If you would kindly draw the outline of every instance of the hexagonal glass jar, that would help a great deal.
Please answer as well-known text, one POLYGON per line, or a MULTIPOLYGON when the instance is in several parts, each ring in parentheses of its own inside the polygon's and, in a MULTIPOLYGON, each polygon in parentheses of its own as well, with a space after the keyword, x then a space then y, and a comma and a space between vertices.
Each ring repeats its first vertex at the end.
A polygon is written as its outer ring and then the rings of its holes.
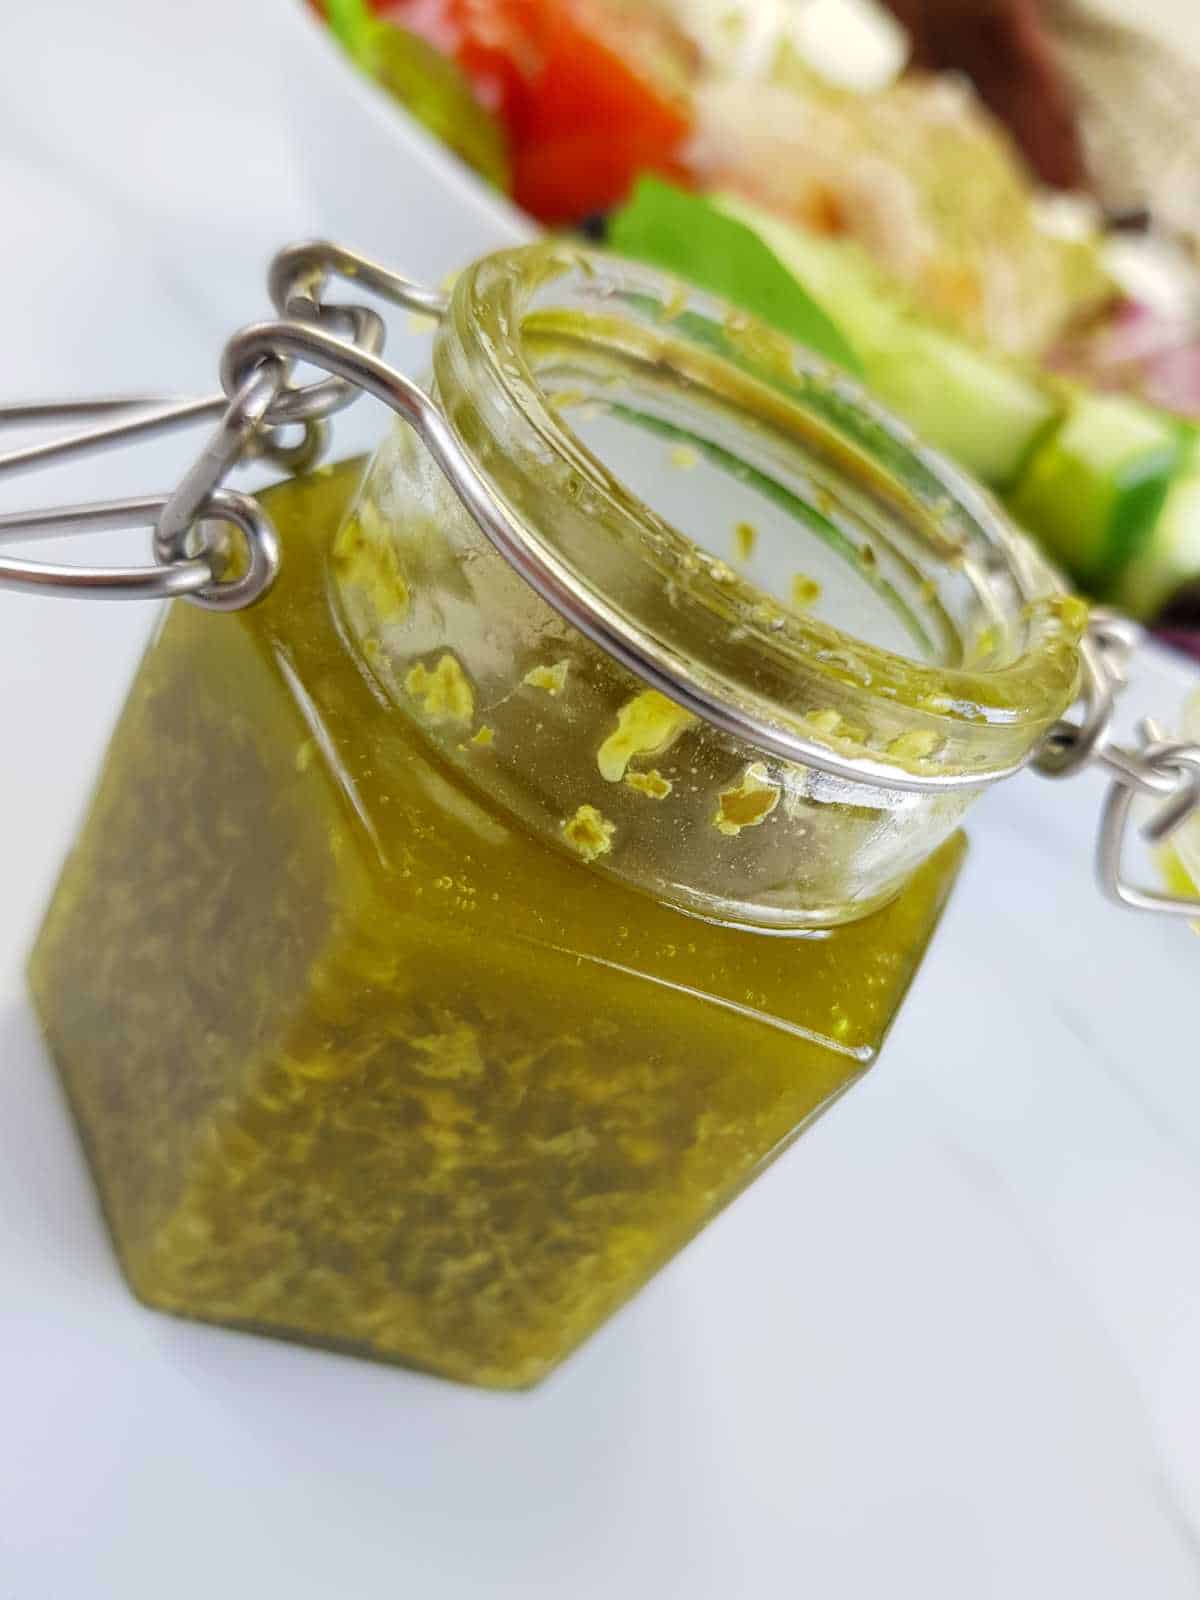
POLYGON ((959 816, 974 793, 1019 763, 1073 695, 1079 616, 1037 558, 988 506, 845 383, 763 329, 647 270, 556 245, 484 260, 462 277, 435 346, 435 393, 456 437, 552 582, 536 591, 483 537, 414 440, 393 432, 366 472, 352 464, 267 492, 286 555, 275 591, 237 617, 174 607, 145 659, 31 962, 32 986, 130 1283, 153 1306, 501 1387, 534 1383, 609 1315, 873 1061, 931 933, 960 860, 959 816), (608 627, 650 665, 644 679, 596 643, 608 627), (584 632, 545 599, 568 594, 590 617, 584 632))

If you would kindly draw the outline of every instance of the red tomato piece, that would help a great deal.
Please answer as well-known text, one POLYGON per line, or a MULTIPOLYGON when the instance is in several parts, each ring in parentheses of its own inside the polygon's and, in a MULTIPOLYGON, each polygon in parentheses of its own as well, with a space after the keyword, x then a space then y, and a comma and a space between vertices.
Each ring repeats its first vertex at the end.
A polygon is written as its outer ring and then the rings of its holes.
POLYGON ((656 53, 653 27, 622 20, 589 0, 377 0, 376 12, 421 35, 455 59, 471 81, 482 103, 499 114, 508 132, 513 161, 514 199, 537 219, 552 224, 570 222, 612 207, 625 197, 640 171, 653 170, 680 179, 679 151, 692 126, 685 97, 667 77, 685 78, 685 73, 656 72, 642 64, 656 53))

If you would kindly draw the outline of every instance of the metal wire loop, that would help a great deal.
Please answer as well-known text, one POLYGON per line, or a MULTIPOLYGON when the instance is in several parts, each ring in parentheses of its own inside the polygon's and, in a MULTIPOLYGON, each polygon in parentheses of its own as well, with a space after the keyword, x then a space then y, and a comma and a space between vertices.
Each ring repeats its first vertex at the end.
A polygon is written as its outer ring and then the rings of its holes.
POLYGON ((303 318, 302 304, 319 305, 322 290, 329 277, 336 276, 358 287, 365 287, 392 304, 439 320, 448 310, 449 296, 444 292, 415 283, 370 258, 326 240, 311 240, 291 244, 278 251, 268 268, 268 291, 279 316, 303 318))
MULTIPOLYGON (((244 496, 216 492, 216 483, 197 495, 175 559, 153 566, 100 567, 9 558, 0 559, 0 587, 59 597, 122 599, 186 599, 219 610, 246 603, 270 585, 278 565, 278 544, 254 503, 244 496), (192 534, 191 523, 215 516, 240 528, 246 543, 245 570, 234 580, 218 573, 228 558, 218 523, 192 534)), ((108 397, 68 402, 60 409, 51 402, 27 402, 0 411, 0 424, 117 416, 116 420, 0 456, 0 474, 33 470, 63 460, 89 455, 227 413, 229 404, 222 393, 200 399, 173 401, 108 397)), ((174 496, 152 496, 39 509, 0 516, 0 544, 159 524, 174 496)))
POLYGON ((1200 744, 1166 741, 1152 737, 1152 731, 1144 726, 1140 750, 1119 752, 1120 761, 1110 759, 1117 751, 1106 753, 1106 763, 1116 771, 1104 803, 1097 846, 1096 866, 1099 883, 1110 898, 1129 909, 1194 918, 1200 917, 1200 897, 1146 888, 1131 882, 1124 874, 1124 846, 1134 801, 1140 791, 1166 796, 1138 831, 1151 846, 1161 846, 1200 812, 1200 744))
MULTIPOLYGON (((186 553, 162 566, 82 566, 0 557, 0 589, 29 590, 62 598, 104 597, 108 600, 187 600, 210 611, 234 611, 259 599, 274 581, 280 559, 274 527, 255 500, 231 490, 213 490, 198 504, 195 530, 189 530, 186 553), (246 541, 241 570, 229 579, 221 572, 235 557, 224 529, 231 522, 246 541)), ((0 517, 0 542, 61 538, 62 534, 95 533, 154 527, 169 502, 160 493, 137 498, 95 502, 89 506, 58 506, 0 517)))
MULTIPOLYGON (((0 558, 0 587, 66 598, 102 597, 115 600, 186 599, 209 610, 234 610, 251 603, 269 588, 279 568, 279 545, 273 526, 253 498, 217 488, 202 499, 185 553, 171 563, 148 566, 92 567, 0 558), (224 527, 233 524, 244 537, 245 554, 241 570, 229 578, 221 574, 234 558, 224 527)), ((149 496, 0 516, 0 543, 156 526, 168 503, 167 497, 149 496)))
MULTIPOLYGON (((360 392, 352 383, 329 375, 307 384, 296 385, 286 381, 261 420, 269 427, 323 420, 344 409, 359 398, 360 392)), ((384 347, 386 328, 378 312, 365 306, 317 305, 301 320, 337 333, 345 329, 347 346, 377 356, 384 347)), ((227 395, 232 397, 249 376, 252 369, 250 364, 239 366, 230 361, 230 348, 227 344, 221 363, 221 380, 227 395)), ((260 345, 259 362, 278 353, 260 345)))
POLYGON ((1099 606, 1092 610, 1081 650, 1082 673, 1081 692, 1082 715, 1079 721, 1061 720, 1047 732, 1032 765, 1046 777, 1068 777, 1095 763, 1107 769, 1111 779, 1102 812, 1096 850, 1096 873, 1102 888, 1111 899, 1129 908, 1194 918, 1200 916, 1200 897, 1148 889, 1129 882, 1124 870, 1125 841, 1133 803, 1139 794, 1156 797, 1160 803, 1139 831, 1150 845, 1161 845, 1200 811, 1200 745, 1165 741, 1151 723, 1143 726, 1138 745, 1119 744, 1112 739, 1112 727, 1119 693, 1125 685, 1129 660, 1144 634, 1138 623, 1099 606))
MULTIPOLYGON (((349 321, 349 340, 354 346, 378 356, 384 345, 383 321, 365 307, 326 302, 322 297, 329 280, 335 277, 358 288, 366 288, 389 303, 439 320, 448 308, 448 295, 411 281, 370 258, 325 240, 313 240, 287 245, 276 254, 268 268, 268 291, 279 318, 317 324, 335 332, 339 322, 349 321)), ((292 420, 324 418, 354 402, 360 392, 352 381, 329 375, 315 383, 288 391, 273 410, 269 421, 292 420)))
POLYGON ((262 425, 270 407, 283 386, 286 374, 284 364, 278 358, 268 357, 261 361, 232 397, 224 413, 195 462, 169 497, 154 531, 154 548, 157 559, 163 564, 187 558, 189 537, 203 506, 243 456, 248 441, 262 425))
MULTIPOLYGON (((41 469, 65 460, 102 452, 158 434, 175 431, 222 414, 228 402, 221 392, 195 399, 131 401, 106 400, 70 402, 57 414, 65 418, 117 414, 119 420, 73 432, 0 455, 0 476, 41 469)), ((0 409, 0 427, 27 421, 49 421, 54 415, 51 402, 30 402, 0 409)))
POLYGON ((1072 776, 1097 759, 1109 740, 1119 692, 1124 685, 1129 657, 1142 638, 1142 629, 1135 622, 1103 607, 1094 607, 1089 617, 1088 631, 1080 647, 1081 672, 1080 699, 1083 713, 1078 721, 1063 718, 1048 730, 1031 765, 1045 777, 1058 778, 1072 776))
POLYGON ((231 610, 250 604, 268 590, 279 569, 279 546, 273 526, 254 500, 220 486, 231 468, 254 454, 311 464, 328 436, 322 422, 305 422, 301 439, 293 446, 275 438, 265 423, 267 409, 285 382, 286 368, 276 358, 265 359, 231 403, 223 394, 175 402, 108 397, 67 403, 61 411, 50 402, 28 402, 0 411, 0 423, 116 415, 117 420, 0 456, 0 473, 26 471, 122 445, 218 416, 220 420, 202 455, 172 495, 53 507, 0 516, 0 543, 153 526, 157 565, 104 567, 39 562, 23 558, 0 558, 0 587, 57 596, 120 599, 187 599, 210 610, 231 610), (237 559, 229 537, 230 525, 241 533, 243 548, 237 559), (223 569, 232 565, 236 575, 225 577, 223 569))
POLYGON ((1145 753, 1147 764, 1153 770, 1172 776, 1175 781, 1175 791, 1142 827, 1141 832, 1148 842, 1156 845, 1165 843, 1200 810, 1200 744, 1182 742, 1153 745, 1145 753))
POLYGON ((293 442, 287 442, 281 436, 289 424, 261 431, 251 436, 246 445, 242 461, 260 458, 287 475, 301 475, 319 463, 327 452, 331 438, 331 428, 328 419, 308 419, 302 424, 300 437, 293 442))
MULTIPOLYGON (((168 567, 92 567, 0 558, 0 587, 64 598, 102 597, 115 600, 190 598, 216 581, 212 562, 199 555, 168 567)), ((142 497, 77 506, 54 507, 39 511, 0 516, 0 546, 8 542, 153 526, 167 501, 162 497, 142 497)))
POLYGON ((185 559, 204 559, 213 575, 210 582, 185 596, 193 604, 212 611, 237 611, 259 600, 274 583, 280 567, 280 546, 274 525, 256 500, 239 492, 215 487, 199 505, 187 556, 163 570, 175 570, 185 559), (230 523, 242 534, 245 560, 239 562, 223 530, 230 523), (222 568, 241 566, 232 577, 223 575, 222 568))

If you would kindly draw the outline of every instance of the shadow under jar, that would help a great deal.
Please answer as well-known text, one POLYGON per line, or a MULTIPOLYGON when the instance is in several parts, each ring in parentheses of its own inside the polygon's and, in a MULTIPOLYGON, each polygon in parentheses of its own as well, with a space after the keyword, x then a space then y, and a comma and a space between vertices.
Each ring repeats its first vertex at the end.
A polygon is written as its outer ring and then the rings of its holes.
POLYGON ((543 1377, 873 1061, 934 926, 960 861, 960 816, 983 787, 1018 767, 1074 696, 1084 611, 988 501, 835 373, 750 319, 644 268, 555 243, 487 257, 463 273, 435 342, 433 393, 522 555, 520 572, 482 535, 418 440, 398 423, 365 472, 353 464, 267 491, 286 557, 273 594, 237 617, 175 608, 146 658, 32 961, 33 989, 89 1150, 120 1258, 137 1293, 165 1309, 372 1355, 481 1384, 521 1387, 543 1377))

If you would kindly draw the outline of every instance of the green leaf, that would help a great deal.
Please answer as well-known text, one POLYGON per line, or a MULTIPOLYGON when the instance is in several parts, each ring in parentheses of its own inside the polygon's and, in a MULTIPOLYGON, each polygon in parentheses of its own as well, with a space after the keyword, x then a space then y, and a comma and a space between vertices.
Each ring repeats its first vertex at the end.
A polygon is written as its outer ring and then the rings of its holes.
POLYGON ((629 202, 610 220, 609 243, 616 252, 655 265, 715 294, 775 327, 808 349, 859 376, 862 364, 846 338, 772 251, 749 227, 719 210, 708 201, 651 176, 641 177, 629 202))

